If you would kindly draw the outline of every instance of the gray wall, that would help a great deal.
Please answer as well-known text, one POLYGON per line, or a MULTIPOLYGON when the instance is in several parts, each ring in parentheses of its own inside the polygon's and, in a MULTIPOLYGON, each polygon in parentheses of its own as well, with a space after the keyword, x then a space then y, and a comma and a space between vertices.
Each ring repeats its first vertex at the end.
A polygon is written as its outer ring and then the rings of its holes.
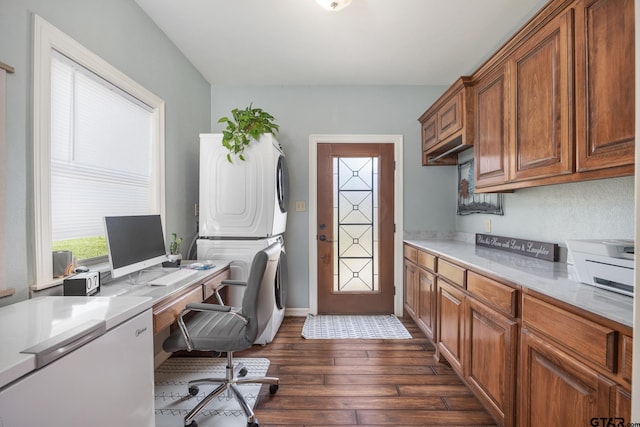
MULTIPOLYGON (((485 233, 485 220, 491 220, 491 234, 554 242, 566 248, 565 239, 621 238, 634 239, 634 176, 625 177, 554 185, 517 190, 512 193, 504 195, 504 216, 477 214, 456 217, 456 230, 471 233, 485 233)), ((459 163, 473 157, 471 149, 459 157, 459 163)))
POLYGON ((216 122, 219 117, 228 116, 233 108, 244 108, 252 102, 255 107, 263 108, 274 116, 280 126, 279 141, 283 146, 287 155, 291 179, 291 201, 285 238, 289 264, 289 278, 290 286, 287 296, 287 306, 297 308, 309 308, 308 282, 309 246, 308 230, 309 222, 308 212, 294 212, 294 202, 298 200, 306 201, 307 206, 315 202, 308 199, 309 135, 314 134, 401 134, 404 138, 404 225, 406 230, 453 230, 455 226, 455 217, 449 213, 455 209, 455 168, 424 168, 420 166, 420 128, 417 119, 436 98, 444 91, 445 87, 381 86, 377 87, 361 86, 337 87, 307 86, 277 86, 259 87, 217 86, 212 86, 212 132, 220 132, 224 127, 216 122))
POLYGON ((31 98, 32 94, 32 14, 36 13, 166 101, 166 125, 167 233, 175 231, 189 239, 195 232, 195 219, 192 209, 198 198, 198 134, 210 128, 210 85, 132 0, 0 0, 0 61, 15 67, 15 73, 7 76, 7 166, 2 176, 7 178, 6 222, 7 286, 17 288, 17 294, 10 298, 0 299, 0 306, 28 298, 28 286, 33 280, 33 251, 31 98))
MULTIPOLYGON (((563 246, 566 238, 633 238, 634 224, 634 192, 633 177, 564 184, 519 190, 505 196, 505 216, 476 214, 467 216, 455 216, 457 167, 422 167, 420 155, 420 127, 415 119, 444 91, 444 87, 407 87, 403 86, 381 87, 262 87, 218 86, 212 86, 212 132, 222 131, 222 125, 216 122, 219 117, 229 115, 232 108, 243 108, 251 102, 274 115, 281 127, 279 138, 289 159, 292 191, 286 241, 290 272, 289 307, 308 308, 308 259, 309 249, 308 228, 309 220, 307 212, 295 212, 292 204, 297 200, 305 200, 309 206, 308 189, 309 134, 360 134, 403 134, 404 140, 404 231, 457 231, 469 233, 485 232, 485 220, 490 218, 493 234, 555 242, 563 246)), ((472 149, 460 154, 460 163, 473 157, 472 149)))

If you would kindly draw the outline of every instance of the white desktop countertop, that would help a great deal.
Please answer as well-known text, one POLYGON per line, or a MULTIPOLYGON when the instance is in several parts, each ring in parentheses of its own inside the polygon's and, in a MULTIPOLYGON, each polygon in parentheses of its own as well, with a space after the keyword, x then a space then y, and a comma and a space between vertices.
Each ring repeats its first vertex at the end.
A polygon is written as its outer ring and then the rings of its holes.
MULTIPOLYGON (((160 275, 159 270, 164 274, 169 274, 177 270, 167 268, 155 269, 143 274, 138 284, 132 284, 126 278, 117 279, 101 286, 99 296, 147 296, 152 298, 154 303, 185 287, 195 283, 228 267, 231 261, 225 261, 215 260, 215 267, 205 270, 195 270, 196 274, 189 276, 182 280, 174 284, 166 286, 158 286, 146 284, 147 282, 160 275)), ((184 265, 197 261, 183 261, 184 265)))
POLYGON ((633 298, 585 284, 580 283, 576 280, 572 280, 570 272, 566 263, 558 262, 552 262, 484 247, 478 247, 473 243, 468 243, 456 240, 444 240, 436 239, 414 240, 408 239, 404 242, 466 265, 481 273, 484 272, 512 283, 527 288, 629 327, 633 327, 633 298))
POLYGON ((20 302, 0 308, 0 389, 5 386, 36 369, 36 355, 21 352, 33 346, 49 340, 54 341, 58 337, 74 328, 90 327, 98 322, 104 322, 107 331, 152 307, 152 297, 129 296, 116 298, 95 296, 90 297, 74 296, 44 296, 20 302))

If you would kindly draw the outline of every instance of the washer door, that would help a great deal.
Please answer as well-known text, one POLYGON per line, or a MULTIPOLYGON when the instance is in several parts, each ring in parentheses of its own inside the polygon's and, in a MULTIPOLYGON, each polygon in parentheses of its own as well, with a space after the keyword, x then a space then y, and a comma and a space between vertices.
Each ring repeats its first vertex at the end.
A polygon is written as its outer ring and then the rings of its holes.
POLYGON ((279 260, 278 267, 276 272, 275 287, 275 295, 276 305, 277 309, 281 310, 285 308, 287 287, 288 285, 288 267, 286 253, 285 251, 282 251, 279 260))

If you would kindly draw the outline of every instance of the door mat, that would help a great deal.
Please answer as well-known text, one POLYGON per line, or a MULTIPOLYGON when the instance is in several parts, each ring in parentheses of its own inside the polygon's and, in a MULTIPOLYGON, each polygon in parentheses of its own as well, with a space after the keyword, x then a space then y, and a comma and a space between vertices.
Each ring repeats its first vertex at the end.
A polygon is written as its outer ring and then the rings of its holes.
POLYGON ((302 330, 302 336, 307 339, 409 339, 412 337, 397 317, 393 315, 316 315, 308 314, 302 330))
MULTIPOLYGON (((191 396, 188 392, 188 380, 212 377, 225 377, 226 358, 177 357, 168 359, 155 370, 155 427, 183 427, 186 414, 211 391, 217 386, 214 385, 202 385, 197 396, 191 396)), ((195 419, 199 427, 245 427, 247 423, 246 417, 237 401, 233 396, 223 393, 205 407, 195 419)), ((242 362, 248 371, 247 376, 266 376, 270 361, 264 358, 239 358, 234 360, 235 364, 242 362)), ((252 409, 260 391, 261 384, 237 385, 252 409)))

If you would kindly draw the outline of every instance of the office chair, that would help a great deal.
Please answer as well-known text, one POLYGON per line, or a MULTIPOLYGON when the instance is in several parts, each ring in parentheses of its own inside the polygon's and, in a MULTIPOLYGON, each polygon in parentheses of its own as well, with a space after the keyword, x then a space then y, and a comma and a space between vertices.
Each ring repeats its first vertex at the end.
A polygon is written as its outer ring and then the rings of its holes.
POLYGON ((247 282, 228 280, 221 283, 232 286, 246 286, 240 310, 228 306, 202 303, 189 303, 178 317, 178 327, 163 343, 163 349, 168 352, 183 350, 191 351, 195 350, 227 353, 226 378, 207 378, 190 381, 188 385, 189 393, 194 396, 199 392, 198 386, 204 384, 220 384, 191 410, 184 419, 184 426, 196 427, 197 423, 193 419, 208 403, 222 393, 228 390, 234 395, 246 415, 248 427, 258 427, 259 423, 253 412, 237 387, 237 384, 257 383, 270 385, 269 391, 272 395, 278 390, 279 379, 274 377, 245 377, 247 370, 240 364, 234 367, 233 352, 250 348, 256 339, 264 330, 273 312, 275 293, 274 289, 276 272, 281 251, 281 245, 276 243, 257 253, 252 262, 247 282), (189 312, 197 312, 185 322, 184 315, 189 312))

